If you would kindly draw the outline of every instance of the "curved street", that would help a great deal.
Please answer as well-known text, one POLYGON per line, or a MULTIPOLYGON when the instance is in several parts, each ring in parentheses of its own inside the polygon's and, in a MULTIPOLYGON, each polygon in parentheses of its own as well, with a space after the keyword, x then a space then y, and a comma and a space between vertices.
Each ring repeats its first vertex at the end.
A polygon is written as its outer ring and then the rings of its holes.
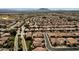
POLYGON ((75 51, 79 50, 79 47, 73 47, 61 48, 57 48, 52 46, 49 40, 48 34, 46 33, 44 33, 44 37, 45 43, 46 48, 50 51, 70 51, 77 50, 75 51))

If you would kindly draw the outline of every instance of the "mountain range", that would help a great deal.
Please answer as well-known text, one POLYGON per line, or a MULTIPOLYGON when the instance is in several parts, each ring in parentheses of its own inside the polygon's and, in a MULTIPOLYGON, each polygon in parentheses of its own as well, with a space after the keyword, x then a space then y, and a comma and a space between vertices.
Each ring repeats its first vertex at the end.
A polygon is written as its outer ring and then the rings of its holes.
POLYGON ((0 13, 19 13, 32 12, 48 12, 59 11, 57 12, 62 11, 79 11, 79 8, 1 8, 0 11, 0 13))

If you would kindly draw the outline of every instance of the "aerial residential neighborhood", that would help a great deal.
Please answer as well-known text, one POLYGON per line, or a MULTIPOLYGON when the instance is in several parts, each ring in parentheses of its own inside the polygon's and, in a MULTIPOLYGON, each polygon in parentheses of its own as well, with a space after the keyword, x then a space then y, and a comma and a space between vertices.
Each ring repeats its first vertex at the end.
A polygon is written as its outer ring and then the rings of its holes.
POLYGON ((23 11, 24 12, 19 11, 21 12, 15 12, 14 10, 14 14, 12 10, 10 13, 8 12, 1 13, 1 10, 0 13, 0 51, 68 51, 79 50, 79 10, 76 11, 72 10, 74 11, 59 11, 61 10, 52 11, 49 9, 44 8, 40 8, 40 9, 27 12, 23 11))

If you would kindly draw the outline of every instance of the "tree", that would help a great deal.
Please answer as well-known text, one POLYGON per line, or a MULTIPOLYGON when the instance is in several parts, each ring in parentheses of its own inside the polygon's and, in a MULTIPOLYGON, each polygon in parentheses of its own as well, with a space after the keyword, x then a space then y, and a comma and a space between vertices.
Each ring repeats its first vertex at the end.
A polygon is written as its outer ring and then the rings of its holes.
POLYGON ((65 46, 67 42, 67 41, 65 39, 64 44, 65 46))
POLYGON ((56 47, 57 45, 56 41, 53 45, 54 46, 56 47))
POLYGON ((1 24, 0 27, 1 29, 1 24))
POLYGON ((30 24, 28 24, 23 25, 27 28, 31 27, 28 25, 30 24))
POLYGON ((11 36, 15 36, 16 35, 16 31, 17 30, 14 29, 10 30, 10 34, 11 36))
POLYGON ((1 31, 0 33, 0 39, 1 37, 1 31))

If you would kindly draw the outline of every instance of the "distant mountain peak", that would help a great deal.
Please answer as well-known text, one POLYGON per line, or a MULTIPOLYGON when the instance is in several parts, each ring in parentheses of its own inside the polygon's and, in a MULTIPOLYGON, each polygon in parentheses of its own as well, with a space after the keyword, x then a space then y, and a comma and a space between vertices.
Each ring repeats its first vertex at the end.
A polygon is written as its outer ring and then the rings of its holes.
POLYGON ((47 11, 51 9, 45 8, 41 8, 37 10, 47 10, 47 11))

